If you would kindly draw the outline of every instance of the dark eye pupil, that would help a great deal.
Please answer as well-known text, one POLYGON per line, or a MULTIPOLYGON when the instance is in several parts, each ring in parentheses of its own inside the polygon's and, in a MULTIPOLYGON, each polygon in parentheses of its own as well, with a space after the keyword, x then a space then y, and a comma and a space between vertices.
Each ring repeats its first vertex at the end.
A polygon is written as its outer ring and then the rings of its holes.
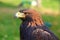
POLYGON ((27 14, 29 13, 25 13, 23 14, 27 14))

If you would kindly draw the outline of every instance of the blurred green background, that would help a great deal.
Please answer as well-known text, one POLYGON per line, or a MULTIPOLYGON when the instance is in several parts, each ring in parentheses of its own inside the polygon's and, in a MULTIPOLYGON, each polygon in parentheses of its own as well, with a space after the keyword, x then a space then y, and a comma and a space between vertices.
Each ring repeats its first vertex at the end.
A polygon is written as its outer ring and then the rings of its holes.
MULTIPOLYGON (((21 20, 16 18, 14 18, 14 14, 18 11, 18 6, 21 2, 21 0, 0 0, 0 40, 19 40, 20 39, 19 34, 19 29, 21 22, 21 20)), ((59 7, 59 2, 60 0, 42 0, 42 8, 40 9, 42 14, 42 20, 43 18, 44 22, 48 22, 52 24, 52 27, 50 27, 51 30, 56 36, 57 34, 57 38, 58 36, 60 40, 60 20, 59 7)))

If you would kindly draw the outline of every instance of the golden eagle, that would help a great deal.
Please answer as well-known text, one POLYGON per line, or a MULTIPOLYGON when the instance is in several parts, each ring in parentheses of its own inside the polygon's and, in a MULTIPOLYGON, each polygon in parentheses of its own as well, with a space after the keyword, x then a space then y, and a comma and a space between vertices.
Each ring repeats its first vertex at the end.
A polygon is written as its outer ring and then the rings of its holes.
POLYGON ((23 40, 60 40, 54 35, 55 34, 51 32, 44 24, 44 23, 41 18, 40 15, 36 10, 32 9, 26 9, 24 10, 18 10, 20 11, 16 13, 16 17, 17 17, 22 20, 22 23, 20 27, 20 39, 23 40))

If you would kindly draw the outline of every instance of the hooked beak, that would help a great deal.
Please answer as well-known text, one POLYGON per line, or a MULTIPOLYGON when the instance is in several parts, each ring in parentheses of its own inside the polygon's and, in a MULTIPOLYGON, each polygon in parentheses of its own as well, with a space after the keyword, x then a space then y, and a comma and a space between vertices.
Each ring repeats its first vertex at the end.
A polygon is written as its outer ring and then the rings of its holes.
POLYGON ((15 15, 15 17, 20 18, 25 18, 25 14, 23 13, 17 12, 15 15))

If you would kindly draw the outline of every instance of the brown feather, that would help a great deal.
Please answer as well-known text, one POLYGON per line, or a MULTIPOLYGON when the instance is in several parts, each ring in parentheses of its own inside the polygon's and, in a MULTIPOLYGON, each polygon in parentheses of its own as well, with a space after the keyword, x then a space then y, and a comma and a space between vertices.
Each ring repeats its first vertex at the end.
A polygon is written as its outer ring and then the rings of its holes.
POLYGON ((40 26, 45 24, 43 22, 41 16, 37 11, 33 10, 29 10, 28 13, 29 11, 32 15, 32 20, 34 21, 29 22, 29 26, 28 24, 29 27, 31 24, 32 27, 37 25, 41 25, 40 26))
POLYGON ((25 19, 26 17, 25 22, 24 20, 21 26, 21 32, 20 30, 21 34, 20 33, 21 37, 21 40, 58 40, 58 38, 54 35, 55 34, 51 32, 44 24, 40 14, 36 11, 31 9, 23 12, 25 13, 29 13, 24 15, 26 16, 25 19))

